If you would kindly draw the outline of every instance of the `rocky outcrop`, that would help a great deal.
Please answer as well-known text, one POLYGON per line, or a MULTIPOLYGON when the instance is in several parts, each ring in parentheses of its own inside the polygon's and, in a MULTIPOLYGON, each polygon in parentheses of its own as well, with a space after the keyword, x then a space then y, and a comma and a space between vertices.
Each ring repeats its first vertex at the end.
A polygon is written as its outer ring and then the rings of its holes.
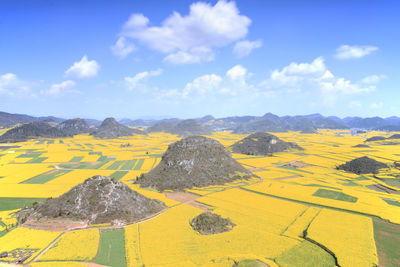
POLYGON ((266 133, 260 132, 259 133, 255 133, 248 136, 232 145, 232 152, 249 155, 270 155, 274 153, 292 150, 304 150, 295 143, 283 141, 274 135, 266 133))
POLYGON ((216 140, 200 136, 190 136, 170 145, 164 154, 160 163, 148 173, 138 177, 135 183, 139 184, 143 187, 153 187, 160 191, 167 190, 182 190, 188 188, 199 187, 203 187, 211 185, 220 185, 237 179, 250 178, 250 173, 234 159, 233 159, 230 152, 221 144, 216 140))

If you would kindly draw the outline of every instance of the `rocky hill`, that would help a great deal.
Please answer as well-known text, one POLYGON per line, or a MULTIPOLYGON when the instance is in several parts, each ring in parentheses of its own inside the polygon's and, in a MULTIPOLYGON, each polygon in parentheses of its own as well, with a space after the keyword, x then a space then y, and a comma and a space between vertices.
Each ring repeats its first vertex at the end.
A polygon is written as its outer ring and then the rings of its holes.
POLYGON ((365 174, 370 173, 374 174, 378 173, 379 169, 389 167, 385 164, 377 161, 368 157, 364 156, 364 157, 357 158, 350 161, 344 164, 337 166, 338 171, 339 170, 343 170, 349 172, 351 172, 357 174, 365 174))
POLYGON ((249 155, 270 155, 277 152, 281 152, 291 150, 304 150, 295 143, 282 141, 282 140, 275 136, 264 132, 258 132, 260 133, 255 133, 248 136, 232 145, 232 152, 249 155))
POLYGON ((38 121, 42 121, 48 119, 50 119, 58 123, 59 122, 63 121, 64 119, 59 118, 52 116, 37 117, 21 114, 15 114, 4 112, 0 112, 0 126, 7 128, 11 127, 18 124, 23 124, 38 121))
POLYGON ((205 235, 216 234, 224 232, 231 231, 234 226, 237 226, 228 218, 224 218, 217 214, 212 213, 208 212, 204 212, 194 218, 190 223, 190 224, 193 229, 201 234, 205 235))
POLYGON ((47 138, 51 138, 70 137, 71 135, 66 133, 59 129, 50 125, 48 122, 41 121, 37 122, 33 122, 21 125, 11 129, 6 132, 0 136, 0 142, 22 142, 32 138, 42 137, 47 138))
POLYGON ((139 184, 143 187, 151 187, 161 191, 169 189, 172 190, 183 190, 187 188, 199 187, 203 187, 211 185, 220 185, 237 179, 250 178, 251 174, 232 157, 230 152, 221 144, 216 140, 200 136, 190 136, 170 145, 164 154, 160 163, 148 173, 140 176, 135 182, 139 184))
POLYGON ((371 137, 365 140, 364 142, 368 142, 379 141, 386 140, 386 138, 382 136, 374 136, 372 137, 371 137))
POLYGON ((181 120, 177 119, 166 119, 161 121, 160 121, 155 124, 147 129, 147 132, 151 133, 152 132, 165 132, 169 133, 181 120))
POLYGON ((87 221, 90 223, 130 223, 145 218, 162 210, 166 207, 161 201, 150 199, 132 190, 126 185, 122 183, 114 181, 107 177, 97 176, 88 179, 83 183, 71 189, 71 190, 57 198, 47 200, 43 203, 36 206, 33 210, 28 213, 22 213, 23 217, 19 216, 19 221, 47 219, 67 219, 87 221))
POLYGON ((182 137, 185 137, 193 135, 207 135, 211 134, 211 130, 204 126, 198 121, 194 119, 187 119, 189 120, 184 120, 175 125, 169 132, 173 134, 176 134, 182 137))
POLYGON ((144 132, 139 130, 130 128, 117 122, 114 118, 106 118, 97 130, 91 133, 91 135, 92 135, 99 138, 107 139, 111 139, 126 136, 131 136, 135 134, 145 134, 144 132))
POLYGON ((206 126, 205 126, 195 119, 182 120, 182 121, 174 119, 165 120, 158 123, 148 129, 148 132, 164 132, 178 135, 182 137, 186 137, 192 135, 207 135, 211 134, 212 130, 206 126))
POLYGON ((386 139, 400 139, 400 134, 396 134, 392 135, 386 139))
POLYGON ((72 119, 66 120, 58 124, 56 127, 62 131, 69 135, 74 135, 86 133, 89 133, 91 130, 89 126, 85 120, 84 119, 76 118, 77 119, 72 119))

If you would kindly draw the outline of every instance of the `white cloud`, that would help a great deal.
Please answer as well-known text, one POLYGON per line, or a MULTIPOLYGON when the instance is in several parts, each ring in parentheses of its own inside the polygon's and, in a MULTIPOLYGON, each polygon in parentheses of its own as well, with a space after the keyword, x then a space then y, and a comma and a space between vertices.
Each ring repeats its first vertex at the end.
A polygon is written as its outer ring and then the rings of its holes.
POLYGON ((126 86, 128 90, 133 90, 138 89, 145 90, 145 86, 144 83, 148 78, 161 75, 163 71, 162 69, 156 69, 158 70, 141 72, 132 77, 126 77, 124 78, 126 86))
POLYGON ((247 71, 247 69, 240 65, 237 65, 227 71, 226 74, 227 77, 234 82, 236 82, 240 85, 246 85, 247 71))
POLYGON ((236 65, 227 71, 224 76, 222 76, 215 74, 207 74, 196 78, 192 81, 186 84, 181 94, 182 98, 194 97, 192 98, 203 97, 207 97, 219 95, 230 96, 237 96, 241 94, 251 94, 255 93, 255 89, 253 85, 249 85, 246 80, 250 75, 247 70, 247 69, 240 65, 236 65))
POLYGON ((310 63, 299 63, 293 62, 280 70, 277 69, 273 71, 268 79, 260 84, 268 90, 282 90, 288 92, 306 92, 311 90, 315 90, 321 94, 324 104, 327 105, 332 106, 340 95, 347 95, 367 93, 374 91, 377 88, 373 85, 365 85, 361 83, 356 83, 341 77, 334 76, 330 70, 326 66, 322 57, 319 57, 310 63))
MULTIPOLYGON (((215 57, 196 55, 195 51, 200 49, 212 50, 216 48, 226 46, 234 42, 243 38, 247 35, 251 21, 248 17, 241 15, 235 3, 224 0, 220 0, 214 5, 202 2, 197 2, 192 4, 188 15, 182 15, 176 11, 160 24, 160 26, 149 26, 149 19, 141 14, 133 14, 125 24, 122 31, 122 35, 136 40, 154 50, 167 54, 166 61, 177 64, 194 63, 211 60, 215 57)), ((213 51, 206 54, 213 55, 213 51)))
POLYGON ((383 104, 384 103, 381 102, 377 103, 373 103, 369 106, 373 109, 378 109, 382 108, 383 104))
POLYGON ((349 108, 354 109, 359 109, 363 106, 362 105, 360 101, 351 101, 348 105, 349 108))
POLYGON ((179 51, 175 53, 170 54, 164 58, 164 61, 169 63, 176 64, 201 63, 199 62, 209 62, 214 60, 214 55, 213 51, 209 48, 205 47, 196 47, 198 48, 194 48, 189 51, 179 51))
POLYGON ((111 46, 111 50, 114 55, 120 57, 120 58, 124 58, 125 57, 131 53, 136 49, 135 45, 128 42, 125 37, 120 37, 115 44, 116 45, 111 46))
POLYGON ((94 60, 88 60, 87 56, 85 54, 80 61, 74 63, 65 73, 68 77, 77 78, 79 79, 84 78, 88 78, 93 77, 97 75, 100 68, 100 65, 94 60))
POLYGON ((11 73, 7 73, 0 76, 0 94, 6 94, 10 95, 25 94, 29 92, 32 84, 28 82, 20 80, 16 74, 11 73))
POLYGON ((373 52, 378 50, 378 47, 374 46, 362 46, 352 45, 354 46, 348 45, 343 45, 339 47, 338 47, 336 51, 336 57, 339 59, 348 59, 361 58, 372 53, 373 52))
POLYGON ((43 90, 42 89, 41 94, 51 95, 55 96, 58 95, 63 92, 79 92, 75 90, 70 90, 75 86, 75 82, 71 80, 67 80, 60 83, 51 85, 51 87, 47 90, 43 90))
POLYGON ((368 84, 376 84, 380 82, 382 80, 387 78, 387 76, 385 75, 371 75, 366 77, 361 80, 361 83, 368 84))
POLYGON ((199 95, 204 95, 218 89, 222 81, 221 77, 215 74, 211 74, 207 75, 204 75, 197 78, 187 84, 184 89, 182 95, 185 98, 189 96, 191 94, 195 93, 199 95))
POLYGON ((253 41, 243 40, 245 41, 240 41, 236 43, 233 49, 233 53, 234 53, 236 57, 241 58, 246 56, 250 54, 254 49, 259 48, 262 46, 262 42, 260 41, 253 41))

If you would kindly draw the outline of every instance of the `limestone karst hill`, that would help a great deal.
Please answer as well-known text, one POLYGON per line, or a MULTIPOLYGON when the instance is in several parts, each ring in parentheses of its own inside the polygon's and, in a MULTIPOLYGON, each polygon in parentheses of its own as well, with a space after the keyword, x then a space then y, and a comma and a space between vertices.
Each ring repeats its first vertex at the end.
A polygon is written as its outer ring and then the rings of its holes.
POLYGON ((114 118, 106 118, 97 130, 91 133, 93 136, 104 139, 111 139, 126 136, 131 136, 137 134, 144 134, 144 132, 136 129, 130 128, 117 122, 114 118))
POLYGON ((43 203, 38 205, 29 212, 23 212, 19 217, 19 221, 47 219, 67 219, 87 221, 90 223, 109 223, 113 222, 128 223, 139 220, 163 210, 165 206, 161 201, 150 199, 132 190, 126 185, 120 182, 116 182, 108 177, 100 176, 95 176, 86 180, 81 184, 74 187, 71 190, 57 198, 49 199, 43 203))
POLYGON ((281 152, 291 150, 304 150, 295 143, 290 142, 286 142, 273 135, 266 133, 262 132, 258 132, 250 135, 232 145, 232 152, 249 155, 270 155, 277 152, 281 152))
POLYGON ((238 179, 248 178, 252 175, 233 158, 230 152, 221 144, 217 141, 213 139, 200 136, 190 136, 170 145, 164 154, 160 163, 148 173, 141 176, 134 182, 144 187, 153 187, 160 191, 168 189, 173 190, 182 190, 186 188, 201 187, 212 185, 220 185, 238 179))

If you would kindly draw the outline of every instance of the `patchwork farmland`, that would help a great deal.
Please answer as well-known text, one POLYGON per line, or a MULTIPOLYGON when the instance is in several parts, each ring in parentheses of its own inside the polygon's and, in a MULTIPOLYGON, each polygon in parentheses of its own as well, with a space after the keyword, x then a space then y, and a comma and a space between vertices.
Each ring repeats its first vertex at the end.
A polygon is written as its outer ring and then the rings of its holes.
MULTIPOLYGON (((303 134, 298 132, 276 133, 282 140, 296 143, 305 150, 274 153, 270 156, 232 154, 237 161, 254 175, 249 179, 241 179, 220 185, 187 189, 183 192, 159 191, 152 188, 143 188, 133 183, 136 178, 157 166, 169 145, 181 139, 175 135, 164 133, 153 133, 115 139, 100 139, 87 135, 78 135, 72 138, 48 139, 36 139, 10 145, 2 145, 0 151, 0 254, 5 253, 6 257, 0 258, 0 264, 24 264, 32 266, 90 266, 94 263, 109 266, 379 266, 400 266, 400 170, 394 163, 400 161, 399 143, 395 140, 370 142, 368 148, 354 147, 370 136, 390 136, 384 132, 370 132, 361 136, 350 135, 348 131, 321 130, 313 134, 303 134), (130 225, 96 224, 75 227, 45 225, 41 228, 24 224, 18 225, 15 215, 21 208, 32 207, 51 198, 56 198, 95 175, 108 176, 127 185, 133 190, 149 198, 161 200, 168 207, 161 212, 130 225), (207 209, 235 223, 231 231, 212 235, 202 235, 192 229, 189 222, 207 209), (335 169, 339 165, 365 155, 389 166, 371 174, 355 174, 335 169)), ((247 136, 228 132, 216 132, 207 137, 215 139, 229 149, 233 143, 247 136)))

